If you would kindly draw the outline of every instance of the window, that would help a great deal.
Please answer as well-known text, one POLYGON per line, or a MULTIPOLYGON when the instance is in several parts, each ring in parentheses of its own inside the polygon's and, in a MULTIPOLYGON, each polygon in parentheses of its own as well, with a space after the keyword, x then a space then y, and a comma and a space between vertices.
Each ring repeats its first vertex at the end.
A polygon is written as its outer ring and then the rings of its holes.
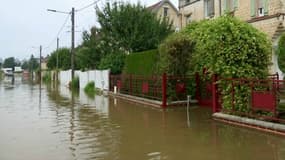
POLYGON ((225 10, 228 11, 234 11, 235 7, 234 9, 234 2, 233 1, 235 0, 225 0, 224 4, 225 2, 225 10))
POLYGON ((164 17, 167 17, 168 15, 168 8, 166 7, 164 7, 164 17))
POLYGON ((263 0, 257 0, 256 4, 257 12, 257 16, 264 16, 264 5, 263 0))
POLYGON ((186 21, 186 25, 192 22, 192 19, 190 14, 186 16, 185 15, 186 21))
POLYGON ((204 4, 205 8, 205 17, 213 17, 214 15, 214 0, 205 0, 204 2, 205 6, 204 4))
POLYGON ((251 16, 254 17, 260 17, 268 14, 268 0, 251 0, 251 16))

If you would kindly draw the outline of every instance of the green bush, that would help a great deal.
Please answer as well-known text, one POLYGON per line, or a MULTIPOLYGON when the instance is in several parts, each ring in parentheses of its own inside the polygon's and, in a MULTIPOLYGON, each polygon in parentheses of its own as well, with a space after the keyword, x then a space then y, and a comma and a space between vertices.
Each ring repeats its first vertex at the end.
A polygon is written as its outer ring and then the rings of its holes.
POLYGON ((159 57, 158 50, 149 50, 147 51, 128 54, 125 60, 125 66, 123 72, 125 74, 129 74, 144 75, 146 76, 155 74, 157 69, 157 65, 158 57, 159 57))
POLYGON ((70 88, 73 89, 79 89, 80 85, 79 80, 79 76, 78 78, 77 76, 73 78, 70 84, 70 88))
POLYGON ((278 65, 280 69, 284 74, 285 70, 285 33, 283 33, 280 38, 278 44, 277 52, 278 58, 278 65))
POLYGON ((47 73, 46 71, 43 77, 43 81, 46 83, 51 82, 51 78, 52 80, 51 76, 51 72, 49 70, 47 73))
MULTIPOLYGON (((167 75, 173 75, 182 77, 183 76, 190 75, 191 71, 190 65, 188 64, 191 64, 191 59, 194 49, 194 43, 188 35, 180 33, 174 33, 165 40, 159 47, 159 62, 158 60, 159 72, 160 74, 165 73, 167 73, 167 75)), ((183 82, 183 79, 176 79, 174 80, 169 80, 168 83, 168 98, 171 99, 180 99, 178 98, 176 93, 175 88, 177 81, 183 82)), ((189 94, 194 96, 195 92, 195 77, 193 76, 192 75, 193 79, 185 81, 184 83, 186 83, 188 89, 187 91, 187 95, 190 95, 189 94)), ((184 97, 179 97, 182 98, 184 97)), ((184 99, 186 98, 185 96, 184 99)))
POLYGON ((186 75, 188 71, 189 73, 190 67, 190 61, 194 48, 194 44, 190 37, 184 34, 178 33, 174 33, 165 40, 159 47, 159 72, 162 73, 166 73, 170 75, 186 75))
MULTIPOLYGON (((193 68, 196 71, 201 73, 206 68, 210 76, 213 74, 217 74, 221 77, 230 78, 265 78, 268 73, 268 67, 270 63, 271 45, 265 34, 255 28, 249 24, 238 19, 227 15, 211 20, 203 21, 194 24, 194 26, 187 26, 183 33, 191 37, 195 42, 195 51, 192 60, 194 65, 193 68)), ((234 88, 235 90, 235 106, 238 106, 238 111, 246 111, 249 103, 249 87, 238 86, 234 88)), ((231 97, 226 94, 223 98, 223 107, 229 109, 231 106, 231 97)), ((222 93, 228 93, 232 88, 223 82, 219 82, 222 87, 222 93)))
POLYGON ((87 85, 86 85, 84 89, 85 93, 90 94, 88 95, 93 94, 91 95, 95 94, 95 85, 94 81, 89 82, 87 85))
POLYGON ((126 55, 123 53, 112 53, 107 55, 101 59, 100 64, 98 68, 101 69, 111 69, 111 74, 120 74, 122 71, 124 66, 125 60, 126 55))

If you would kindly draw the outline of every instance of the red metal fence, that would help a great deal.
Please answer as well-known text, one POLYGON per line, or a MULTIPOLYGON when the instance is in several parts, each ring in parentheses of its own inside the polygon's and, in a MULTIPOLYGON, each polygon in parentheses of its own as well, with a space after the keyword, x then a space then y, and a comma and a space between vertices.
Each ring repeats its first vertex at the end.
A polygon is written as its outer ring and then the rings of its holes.
POLYGON ((266 79, 232 78, 219 78, 215 77, 212 85, 213 101, 213 112, 219 112, 219 111, 236 114, 244 116, 257 118, 261 118, 265 120, 272 120, 281 122, 285 122, 282 117, 285 111, 280 104, 281 104, 283 97, 285 100, 285 90, 284 81, 279 79, 278 74, 271 75, 266 79), (220 107, 223 106, 223 108, 220 107))
POLYGON ((119 93, 146 98, 148 99, 161 101, 161 107, 166 107, 167 105, 174 104, 171 102, 182 102, 187 100, 187 95, 193 95, 196 91, 192 89, 196 86, 195 79, 195 75, 181 76, 171 76, 164 74, 160 76, 144 76, 134 75, 128 74, 130 75, 110 75, 110 91, 114 91, 114 87, 116 87, 119 93))

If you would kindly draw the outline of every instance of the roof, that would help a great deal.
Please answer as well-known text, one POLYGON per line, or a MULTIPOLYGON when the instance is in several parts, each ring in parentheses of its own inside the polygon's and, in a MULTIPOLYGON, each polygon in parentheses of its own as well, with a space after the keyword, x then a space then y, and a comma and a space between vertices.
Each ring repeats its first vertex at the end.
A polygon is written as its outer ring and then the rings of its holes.
POLYGON ((178 14, 178 10, 177 9, 171 2, 172 1, 166 0, 162 0, 146 8, 148 9, 152 11, 152 12, 156 12, 166 3, 167 3, 174 9, 177 14, 178 14))

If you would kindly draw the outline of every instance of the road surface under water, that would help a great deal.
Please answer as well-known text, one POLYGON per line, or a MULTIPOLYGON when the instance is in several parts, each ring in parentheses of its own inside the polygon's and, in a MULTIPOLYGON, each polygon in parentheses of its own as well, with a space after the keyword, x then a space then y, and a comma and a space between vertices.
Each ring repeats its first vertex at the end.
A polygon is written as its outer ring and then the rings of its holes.
POLYGON ((24 80, 20 77, 16 77, 13 82, 6 78, 0 82, 0 160, 7 160, 96 160, 183 160, 187 159, 200 160, 285 160, 285 137, 278 136, 254 130, 232 126, 211 120, 211 109, 194 106, 190 108, 188 117, 186 108, 169 109, 165 111, 106 96, 89 97, 82 92, 72 94, 67 88, 61 87, 42 85, 40 90, 40 86, 24 80))

